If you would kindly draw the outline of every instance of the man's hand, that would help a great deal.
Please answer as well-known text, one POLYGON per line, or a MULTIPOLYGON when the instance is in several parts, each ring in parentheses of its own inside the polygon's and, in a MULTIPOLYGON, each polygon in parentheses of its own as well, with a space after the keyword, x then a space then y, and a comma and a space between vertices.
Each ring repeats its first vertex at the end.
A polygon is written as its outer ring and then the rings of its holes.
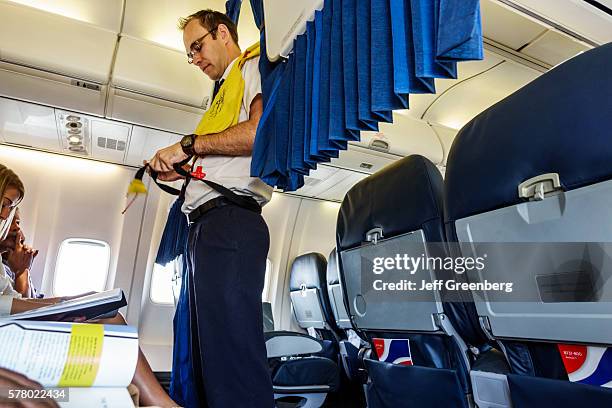
POLYGON ((0 367, 0 405, 5 406, 29 408, 42 407, 53 407, 57 408, 58 404, 53 400, 49 398, 45 399, 20 399, 10 395, 10 391, 21 390, 41 390, 42 386, 38 383, 29 379, 23 375, 0 367))
POLYGON ((12 250, 7 258, 7 264, 11 270, 15 274, 15 278, 17 278, 24 272, 31 267, 32 262, 35 257, 39 252, 28 246, 23 245, 18 243, 13 251, 12 250))
MULTIPOLYGON (((157 151, 154 157, 149 162, 150 168, 160 174, 173 172, 173 164, 178 163, 186 159, 188 156, 184 153, 180 143, 175 143, 175 144, 157 151)), ((170 181, 169 179, 164 181, 170 181)), ((168 175, 169 178, 171 175, 168 175)))
MULTIPOLYGON (((186 178, 185 177, 179 174, 174 170, 167 172, 158 172, 157 175, 157 181, 171 182, 182 179, 186 178)), ((182 166, 183 168, 186 172, 190 172, 191 170, 191 166, 190 164, 186 164, 182 166)), ((147 165, 148 164, 147 160, 143 161, 143 165, 147 165)))

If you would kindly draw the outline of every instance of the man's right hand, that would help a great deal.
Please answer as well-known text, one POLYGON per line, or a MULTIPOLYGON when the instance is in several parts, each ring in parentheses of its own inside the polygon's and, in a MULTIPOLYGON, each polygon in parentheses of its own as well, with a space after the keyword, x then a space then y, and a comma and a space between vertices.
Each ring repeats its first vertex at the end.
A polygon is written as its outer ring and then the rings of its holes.
MULTIPOLYGON (((158 172, 157 175, 157 179, 160 181, 168 182, 172 182, 177 180, 184 179, 184 177, 178 174, 176 171, 172 170, 173 171, 163 172, 158 172)), ((182 167, 186 172, 190 172, 191 168, 190 164, 186 164, 182 167)), ((142 164, 146 165, 149 163, 145 160, 142 164)), ((149 171, 150 173, 150 168, 149 171)))

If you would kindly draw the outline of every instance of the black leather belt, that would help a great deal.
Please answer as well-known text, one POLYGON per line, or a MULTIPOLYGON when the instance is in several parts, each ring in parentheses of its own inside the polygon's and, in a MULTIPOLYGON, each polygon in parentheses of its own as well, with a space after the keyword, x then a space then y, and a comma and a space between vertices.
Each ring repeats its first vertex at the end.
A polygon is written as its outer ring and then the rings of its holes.
POLYGON ((261 208, 255 199, 251 197, 245 196, 241 196, 249 205, 244 207, 239 205, 234 202, 223 196, 221 196, 210 200, 202 204, 195 209, 187 215, 189 224, 191 224, 195 222, 208 212, 213 209, 223 207, 229 205, 235 205, 261 214, 261 208))

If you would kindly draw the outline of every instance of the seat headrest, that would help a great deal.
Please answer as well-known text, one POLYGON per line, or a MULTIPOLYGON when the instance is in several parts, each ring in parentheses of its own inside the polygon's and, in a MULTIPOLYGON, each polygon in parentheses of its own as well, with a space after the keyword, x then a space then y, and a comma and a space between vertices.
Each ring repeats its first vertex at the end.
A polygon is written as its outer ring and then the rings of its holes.
POLYGON ((327 262, 323 254, 313 252, 301 255, 295 258, 291 266, 290 283, 290 291, 298 291, 302 289, 302 285, 305 285, 305 289, 315 289, 326 290, 326 278, 327 262))
POLYGON ((337 253, 335 247, 330 253, 328 258, 327 271, 327 285, 334 285, 339 284, 339 273, 337 259, 337 253))
POLYGON ((610 69, 612 58, 612 42, 584 53, 562 64, 480 114, 461 129, 450 150, 445 177, 446 221, 450 223, 468 216, 520 203, 527 200, 518 196, 518 185, 528 179, 548 173, 558 173, 562 189, 566 191, 612 178, 612 146, 610 130, 612 123, 612 77, 610 69))
MULTIPOLYGON (((420 155, 411 155, 395 162, 358 183, 349 190, 341 205, 337 225, 337 242, 339 251, 358 246, 365 240, 366 233, 374 228, 382 228, 384 237, 388 238, 420 229, 428 222, 434 220, 442 225, 442 197, 443 181, 440 172, 432 162, 420 155)), ((434 231, 425 231, 427 239, 431 241, 443 241, 442 230, 435 227, 434 231)))

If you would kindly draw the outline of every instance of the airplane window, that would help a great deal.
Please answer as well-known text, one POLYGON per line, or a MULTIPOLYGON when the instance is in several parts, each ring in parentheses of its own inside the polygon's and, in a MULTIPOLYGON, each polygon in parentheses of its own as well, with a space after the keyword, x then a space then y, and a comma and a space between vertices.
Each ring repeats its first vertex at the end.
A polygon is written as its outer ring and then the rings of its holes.
POLYGON ((174 304, 173 281, 176 263, 174 261, 162 266, 155 263, 152 274, 150 290, 150 298, 153 303, 162 304, 174 304))
POLYGON ((55 296, 66 296, 75 295, 91 291, 101 291, 105 289, 108 274, 110 259, 110 246, 105 242, 96 240, 77 238, 71 238, 65 240, 61 243, 56 265, 53 290, 55 296))

